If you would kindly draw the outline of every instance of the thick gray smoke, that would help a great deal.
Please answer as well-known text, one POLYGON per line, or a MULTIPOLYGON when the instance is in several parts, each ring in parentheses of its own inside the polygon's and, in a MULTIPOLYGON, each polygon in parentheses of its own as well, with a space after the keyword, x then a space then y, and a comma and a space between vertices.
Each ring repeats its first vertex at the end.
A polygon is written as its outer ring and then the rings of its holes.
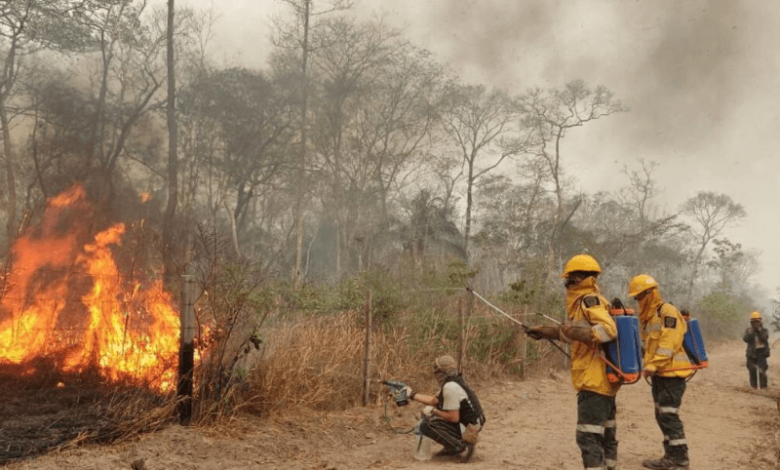
MULTIPOLYGON (((656 27, 659 31, 658 40, 641 57, 625 58, 630 61, 638 60, 636 90, 629 90, 633 107, 641 111, 637 117, 641 126, 633 135, 637 143, 653 146, 653 142, 659 141, 666 145, 691 149, 699 146, 702 141, 719 132, 721 127, 731 125, 735 106, 748 91, 744 87, 742 62, 748 49, 743 40, 742 29, 748 29, 750 13, 739 1, 692 2, 665 2, 666 8, 658 13, 656 27), (652 128, 652 133, 643 132, 652 128)), ((647 15, 654 11, 647 2, 641 2, 637 13, 647 15)))
POLYGON ((722 127, 729 127, 735 106, 746 92, 743 75, 751 66, 750 31, 761 13, 762 5, 743 1, 591 0, 568 1, 440 0, 421 2, 407 0, 402 4, 408 9, 402 16, 414 18, 407 31, 413 40, 430 49, 468 80, 499 85, 518 93, 531 86, 558 86, 571 78, 582 78, 592 84, 604 84, 618 94, 634 111, 624 118, 623 137, 637 146, 647 146, 660 152, 674 146, 678 150, 692 149, 722 127))

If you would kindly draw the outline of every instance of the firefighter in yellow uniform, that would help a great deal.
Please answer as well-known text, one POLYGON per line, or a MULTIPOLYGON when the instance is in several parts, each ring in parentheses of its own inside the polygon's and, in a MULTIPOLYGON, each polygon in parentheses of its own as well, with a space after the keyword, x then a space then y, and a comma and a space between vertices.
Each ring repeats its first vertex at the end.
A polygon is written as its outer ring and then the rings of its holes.
POLYGON ((652 394, 655 406, 656 420, 663 434, 664 457, 657 459, 649 459, 642 462, 645 467, 657 470, 681 470, 689 468, 688 449, 682 422, 679 416, 680 407, 686 386, 686 378, 693 374, 690 361, 683 347, 683 339, 688 327, 681 314, 673 305, 664 302, 660 294, 657 281, 651 276, 642 274, 632 278, 629 285, 629 295, 638 302, 640 326, 645 351, 643 361, 644 366, 643 373, 644 377, 652 377, 652 394))
POLYGON ((601 345, 615 339, 617 335, 616 323, 609 313, 609 303, 601 294, 596 282, 601 269, 596 260, 588 255, 576 255, 568 261, 561 276, 565 280, 567 319, 561 326, 540 326, 529 328, 528 335, 535 339, 547 338, 571 343, 571 374, 573 386, 577 390, 578 418, 576 432, 576 441, 581 452, 584 468, 592 470, 614 470, 617 466, 616 413, 615 396, 620 385, 609 382, 601 345))

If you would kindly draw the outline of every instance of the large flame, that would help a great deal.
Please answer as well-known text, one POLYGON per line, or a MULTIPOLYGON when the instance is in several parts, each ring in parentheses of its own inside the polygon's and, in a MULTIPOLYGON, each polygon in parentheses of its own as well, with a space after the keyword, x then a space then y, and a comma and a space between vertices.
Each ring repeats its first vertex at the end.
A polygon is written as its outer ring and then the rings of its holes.
POLYGON ((178 359, 179 317, 169 294, 163 290, 161 281, 140 282, 134 273, 121 272, 111 248, 119 246, 126 227, 119 222, 90 237, 88 220, 92 210, 82 187, 76 186, 66 192, 49 200, 40 227, 32 227, 16 240, 11 251, 11 264, 0 285, 0 363, 21 365, 25 374, 36 374, 36 359, 48 359, 62 373, 78 373, 89 369, 98 371, 106 380, 114 382, 124 381, 168 391, 175 382, 174 369, 178 359))

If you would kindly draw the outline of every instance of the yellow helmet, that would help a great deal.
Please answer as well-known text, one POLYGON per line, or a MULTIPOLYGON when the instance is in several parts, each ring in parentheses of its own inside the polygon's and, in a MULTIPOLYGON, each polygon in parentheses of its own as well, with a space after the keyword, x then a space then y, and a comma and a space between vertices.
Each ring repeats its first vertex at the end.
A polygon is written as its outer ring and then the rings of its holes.
POLYGON ((581 254, 573 257, 567 262, 560 277, 564 279, 568 277, 569 274, 576 271, 580 271, 601 273, 601 268, 597 261, 591 255, 581 254))
POLYGON ((750 319, 751 321, 756 320, 762 320, 762 315, 760 312, 756 311, 755 311, 750 314, 750 319))
POLYGON ((642 274, 636 276, 631 279, 629 286, 629 296, 633 298, 642 293, 650 289, 659 287, 657 281, 652 277, 648 275, 642 274))

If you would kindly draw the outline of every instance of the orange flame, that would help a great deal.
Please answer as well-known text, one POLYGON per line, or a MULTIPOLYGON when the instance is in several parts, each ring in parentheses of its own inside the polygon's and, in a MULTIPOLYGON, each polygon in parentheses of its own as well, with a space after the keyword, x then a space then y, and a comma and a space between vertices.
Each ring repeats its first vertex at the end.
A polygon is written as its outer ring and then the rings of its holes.
POLYGON ((11 254, 12 264, 2 287, 0 302, 0 363, 21 365, 26 374, 36 373, 34 359, 45 358, 53 360, 60 372, 69 373, 95 369, 108 381, 123 381, 168 391, 175 382, 175 368, 178 359, 180 323, 178 313, 169 294, 163 290, 160 281, 142 283, 121 272, 111 249, 120 244, 125 231, 125 224, 118 223, 90 237, 83 222, 91 213, 84 188, 76 186, 49 200, 40 227, 32 227, 15 241, 11 254))
POLYGON ((142 203, 146 203, 147 202, 151 199, 151 195, 147 192, 142 192, 141 194, 140 192, 139 198, 142 203))

